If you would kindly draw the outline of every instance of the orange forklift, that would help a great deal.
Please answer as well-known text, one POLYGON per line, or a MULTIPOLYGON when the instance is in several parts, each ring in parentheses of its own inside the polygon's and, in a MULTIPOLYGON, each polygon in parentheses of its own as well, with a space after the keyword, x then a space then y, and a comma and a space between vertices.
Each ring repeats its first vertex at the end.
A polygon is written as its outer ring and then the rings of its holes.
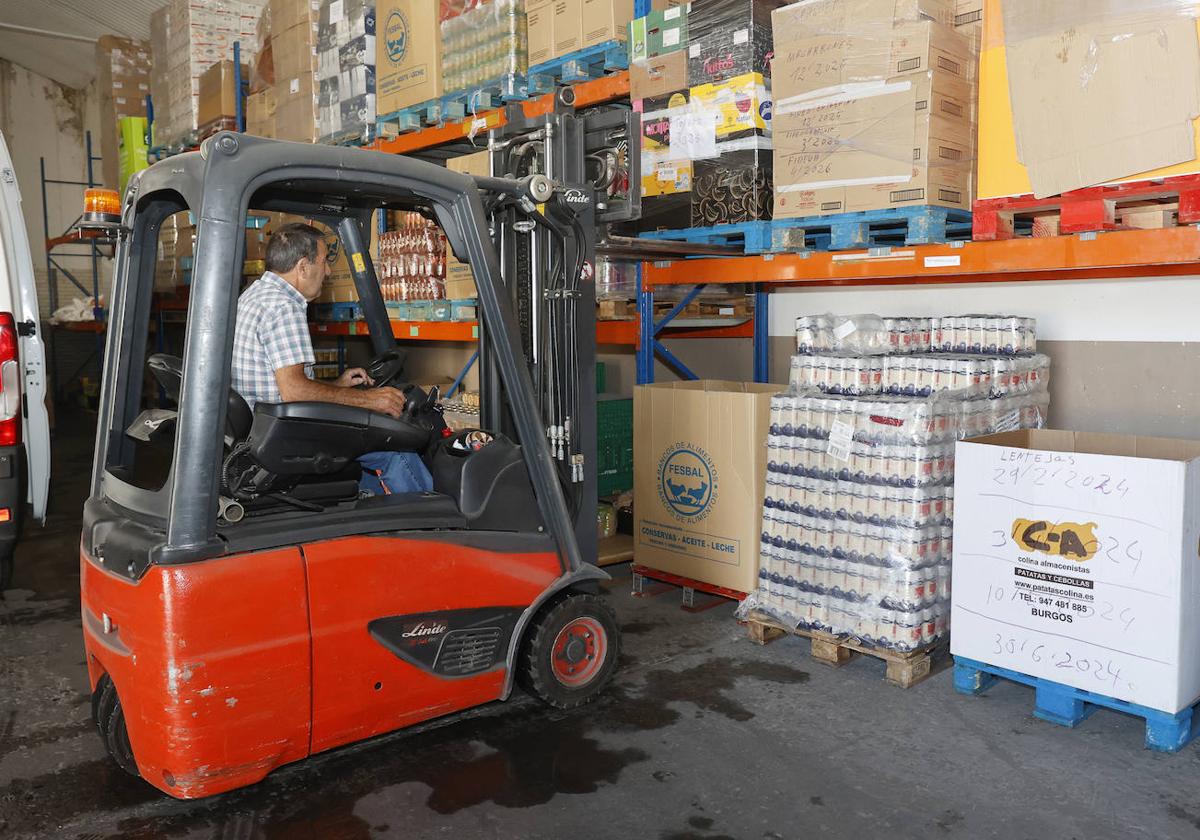
POLYGON ((281 764, 511 695, 515 681, 553 708, 573 708, 594 699, 612 678, 620 643, 617 622, 597 586, 608 575, 596 567, 594 387, 595 340, 592 230, 612 195, 596 193, 594 176, 581 165, 573 181, 550 180, 535 163, 586 126, 557 116, 556 129, 526 134, 535 149, 493 138, 495 177, 466 177, 429 162, 365 150, 280 142, 224 132, 207 139, 199 151, 168 158, 135 176, 115 214, 91 214, 86 223, 107 229, 117 245, 91 493, 84 511, 81 547, 82 618, 94 720, 118 765, 175 798, 203 797, 255 783, 281 764), (299 214, 334 229, 355 282, 375 359, 368 368, 377 386, 403 388, 409 401, 401 419, 327 403, 257 404, 253 412, 231 387, 231 360, 247 215, 255 211, 299 214), (447 430, 438 395, 407 383, 368 246, 377 213, 416 210, 439 223, 455 256, 471 266, 478 289, 482 430, 447 430), (152 351, 149 328, 160 227, 183 210, 195 219, 194 265, 180 357, 152 351), (380 449, 421 453, 433 477, 433 492, 361 497, 357 456, 380 449), (147 397, 147 371, 168 399, 156 408, 147 397))

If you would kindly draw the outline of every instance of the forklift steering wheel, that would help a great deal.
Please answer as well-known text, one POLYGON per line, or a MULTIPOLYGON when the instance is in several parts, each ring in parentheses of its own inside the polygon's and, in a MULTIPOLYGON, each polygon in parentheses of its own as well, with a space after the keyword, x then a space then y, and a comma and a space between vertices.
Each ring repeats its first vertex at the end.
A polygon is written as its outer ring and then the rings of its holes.
POLYGON ((403 372, 406 360, 406 353, 398 349, 391 349, 381 354, 369 362, 366 370, 368 375, 374 382, 374 387, 380 388, 390 385, 397 384, 396 381, 403 372))

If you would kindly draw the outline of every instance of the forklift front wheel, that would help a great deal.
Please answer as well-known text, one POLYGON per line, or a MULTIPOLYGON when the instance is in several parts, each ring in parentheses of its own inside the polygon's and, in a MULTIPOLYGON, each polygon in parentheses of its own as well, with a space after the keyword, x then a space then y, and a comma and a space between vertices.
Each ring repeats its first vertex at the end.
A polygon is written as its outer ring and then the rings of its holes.
POLYGON ((99 680, 92 698, 93 717, 102 740, 108 752, 121 769, 136 777, 140 776, 132 751, 129 739, 122 706, 114 684, 108 674, 104 674, 99 680))
POLYGON ((518 673, 518 681, 524 690, 555 708, 570 709, 591 702, 613 678, 620 645, 619 631, 614 613, 603 597, 582 593, 572 593, 556 602, 535 619, 527 634, 518 673))

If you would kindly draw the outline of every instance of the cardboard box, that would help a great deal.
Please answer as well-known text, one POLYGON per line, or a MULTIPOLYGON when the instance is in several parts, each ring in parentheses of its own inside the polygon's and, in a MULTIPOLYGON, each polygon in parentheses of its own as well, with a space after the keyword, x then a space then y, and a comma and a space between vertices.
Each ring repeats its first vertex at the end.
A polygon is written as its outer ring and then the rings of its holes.
POLYGON ((445 296, 449 300, 460 300, 477 298, 477 288, 472 271, 469 265, 460 261, 451 253, 447 251, 446 262, 445 296))
POLYGON ((145 118, 145 100, 150 91, 151 56, 149 43, 108 35, 100 38, 96 45, 96 90, 99 98, 100 130, 100 179, 105 186, 123 191, 127 177, 122 177, 119 124, 123 118, 145 118))
POLYGON ((490 154, 487 150, 451 158, 446 161, 446 167, 452 171, 477 177, 488 177, 490 173, 490 154))
POLYGON ((583 0, 553 0, 554 57, 561 56, 578 50, 583 47, 583 17, 582 6, 583 0))
POLYGON ((630 63, 630 98, 635 101, 651 98, 668 96, 673 92, 687 88, 687 56, 685 51, 678 50, 665 55, 637 60, 630 63))
POLYGON ((529 65, 534 66, 554 58, 553 0, 526 0, 529 65))
POLYGON ((312 73, 292 78, 276 85, 275 90, 276 101, 275 130, 277 139, 311 143, 317 140, 316 95, 312 73))
POLYGON ((633 0, 582 0, 582 47, 587 47, 613 40, 626 41, 628 34, 628 26, 633 17, 633 0))
POLYGON ((1196 31, 1200 21, 1176 14, 1145 11, 1130 30, 1138 35, 1118 40, 1104 35, 1122 27, 1120 18, 1099 19, 1091 4, 1070 3, 1079 20, 1069 32, 1056 29, 1048 16, 1058 7, 1031 8, 1028 3, 990 0, 985 4, 980 76, 978 197, 982 199, 1030 194, 1042 196, 1098 184, 1158 179, 1200 172, 1200 61, 1196 31), (1035 32, 1040 25, 1047 34, 1014 40, 1005 31, 1013 15, 1025 15, 1021 30, 1035 32), (1031 127, 1042 118, 1063 129, 1039 134, 1031 127), (1089 57, 1089 43, 1106 43, 1099 62, 1089 57), (1087 70, 1088 85, 1078 83, 1087 70))
POLYGON ((955 4, 953 26, 959 30, 972 35, 982 30, 984 0, 957 0, 955 4))
POLYGON ((305 23, 283 31, 275 30, 272 39, 273 63, 277 85, 295 77, 313 74, 316 68, 317 52, 316 48, 317 38, 316 25, 305 23))
POLYGON ((319 16, 320 0, 269 0, 272 32, 283 32, 300 25, 316 25, 319 16))
POLYGON ((773 121, 775 218, 795 218, 911 206, 932 205, 968 210, 972 209, 972 165, 974 150, 970 83, 941 70, 893 79, 886 84, 844 92, 822 98, 800 100, 776 108, 773 121))
MULTIPOLYGON (((225 117, 235 117, 237 108, 234 65, 232 61, 222 61, 214 64, 201 74, 199 81, 199 98, 198 123, 202 126, 225 117)), ((242 71, 242 79, 248 78, 248 68, 243 64, 242 71)))
POLYGON ((1200 596, 1200 516, 1200 442, 1050 430, 1012 432, 960 442, 956 447, 951 653, 1171 713, 1183 710, 1200 698, 1200 612, 1194 608, 1200 596))
POLYGON ((823 95, 839 86, 883 81, 904 75, 927 72, 933 68, 966 80, 973 79, 975 64, 972 55, 970 38, 948 26, 929 20, 899 24, 864 24, 853 34, 824 32, 821 21, 797 14, 809 7, 804 4, 776 10, 773 17, 776 28, 776 42, 781 46, 774 56, 772 85, 775 101, 781 104, 798 97, 823 95))
POLYGON ((645 385, 634 388, 635 510, 635 561, 652 568, 742 592, 752 592, 758 583, 760 529, 766 469, 766 440, 771 396, 781 389, 774 385, 706 380, 645 385))
POLYGON ((382 0, 377 4, 376 73, 377 111, 382 116, 442 95, 442 56, 437 4, 422 0, 382 0))
POLYGON ((708 0, 689 6, 687 25, 688 31, 689 84, 694 85, 719 82, 747 73, 760 73, 769 79, 772 73, 771 58, 774 52, 771 15, 772 10, 783 4, 783 0, 708 0))
POLYGON ((263 137, 272 138, 276 137, 276 94, 274 88, 268 88, 264 91, 248 95, 246 102, 246 125, 247 133, 263 137))
POLYGON ((662 56, 686 48, 688 41, 688 6, 684 5, 651 12, 646 16, 632 20, 628 28, 628 48, 631 61, 662 56))

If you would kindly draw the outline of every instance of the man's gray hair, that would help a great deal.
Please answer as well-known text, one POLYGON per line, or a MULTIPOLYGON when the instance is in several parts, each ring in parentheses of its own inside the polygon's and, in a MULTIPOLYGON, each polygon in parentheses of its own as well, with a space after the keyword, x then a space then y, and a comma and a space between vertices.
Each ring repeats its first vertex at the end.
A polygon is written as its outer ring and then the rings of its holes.
POLYGON ((302 223, 288 223, 278 228, 272 235, 266 247, 265 260, 267 270, 279 274, 290 272, 302 258, 307 258, 315 264, 319 254, 319 244, 325 236, 314 226, 302 223))

